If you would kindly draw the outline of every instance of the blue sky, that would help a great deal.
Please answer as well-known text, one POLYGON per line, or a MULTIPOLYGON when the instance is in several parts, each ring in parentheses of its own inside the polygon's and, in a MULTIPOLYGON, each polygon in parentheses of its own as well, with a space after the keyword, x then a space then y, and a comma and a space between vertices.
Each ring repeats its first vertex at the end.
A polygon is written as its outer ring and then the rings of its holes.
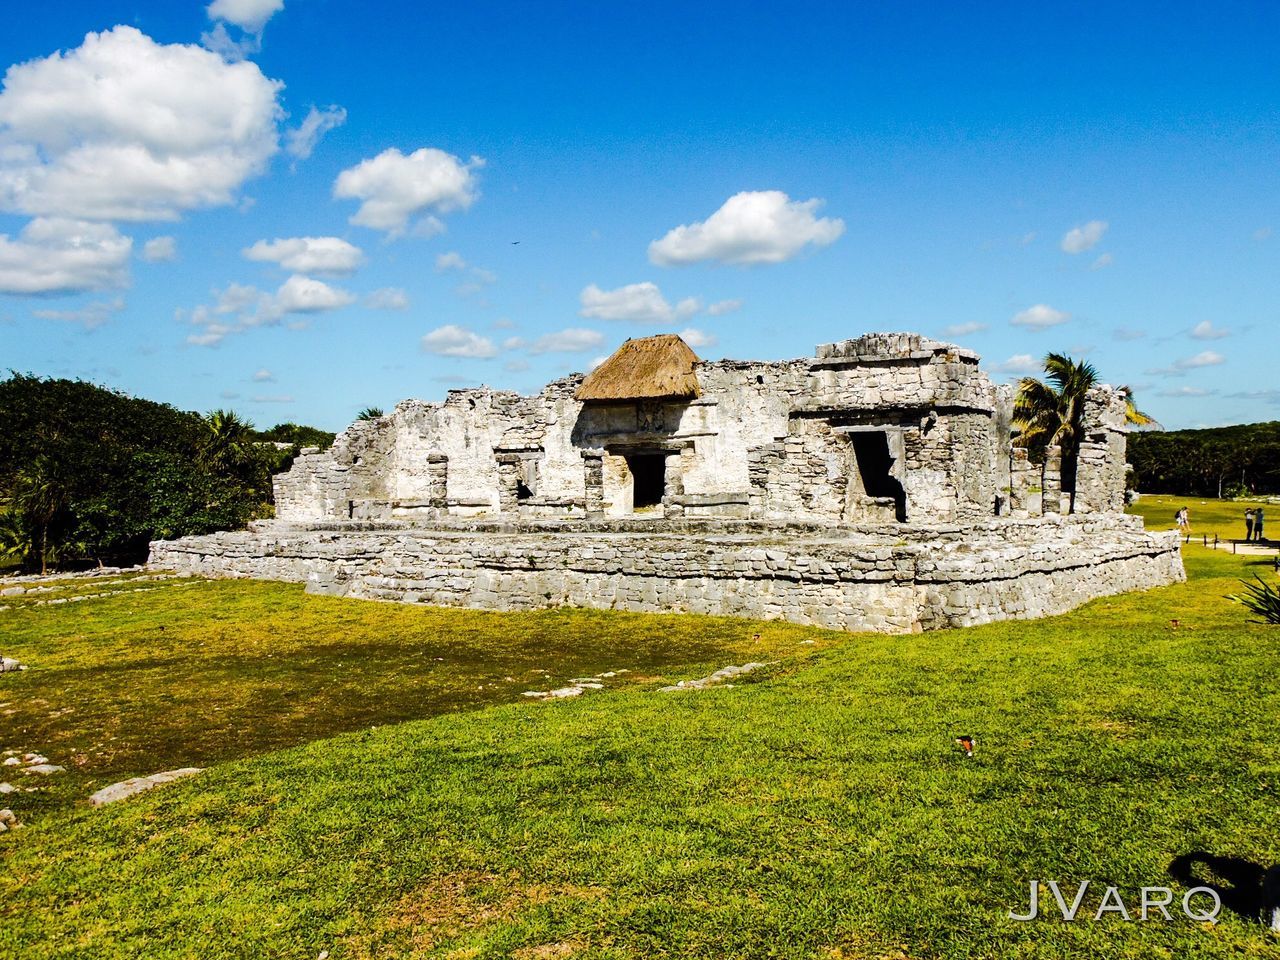
POLYGON ((882 330, 915 330, 977 349, 996 377, 1015 376, 1050 349, 1088 356, 1109 382, 1135 385, 1142 406, 1171 428, 1280 418, 1275 371, 1280 277, 1280 8, 1273 4, 494 4, 353 3, 341 0, 172 0, 150 3, 3 4, 0 16, 0 166, 0 368, 85 378, 190 409, 235 408, 263 426, 288 419, 341 429, 359 409, 479 383, 525 391, 596 360, 629 336, 685 330, 701 356, 765 359, 810 355, 816 343, 882 330))

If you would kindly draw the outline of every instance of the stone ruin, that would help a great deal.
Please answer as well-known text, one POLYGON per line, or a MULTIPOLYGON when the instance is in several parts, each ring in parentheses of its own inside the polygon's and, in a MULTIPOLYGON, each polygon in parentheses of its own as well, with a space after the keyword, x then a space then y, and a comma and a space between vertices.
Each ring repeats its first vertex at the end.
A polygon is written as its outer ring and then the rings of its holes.
POLYGON ((1064 489, 1062 453, 1053 447, 1040 465, 1013 443, 1011 387, 993 385, 972 351, 912 334, 870 334, 818 347, 816 357, 775 362, 701 361, 677 335, 630 340, 593 373, 555 380, 533 397, 483 387, 450 391, 442 403, 406 400, 387 416, 351 425, 326 452, 306 451, 275 482, 276 518, 240 531, 152 543, 150 563, 197 574, 304 582, 311 592, 472 608, 524 610, 567 605, 637 611, 678 611, 778 619, 850 630, 902 632, 1060 613, 1092 598, 1184 579, 1176 533, 1146 533, 1139 518, 1124 515, 1126 399, 1110 386, 1092 388, 1084 405, 1082 442, 1064 489))

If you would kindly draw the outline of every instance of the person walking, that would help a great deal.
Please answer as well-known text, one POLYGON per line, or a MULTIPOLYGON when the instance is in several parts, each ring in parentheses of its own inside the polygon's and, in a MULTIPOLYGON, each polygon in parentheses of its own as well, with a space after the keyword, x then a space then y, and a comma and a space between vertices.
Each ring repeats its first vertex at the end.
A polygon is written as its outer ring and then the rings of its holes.
POLYGON ((1246 542, 1251 542, 1253 538, 1255 519, 1253 508, 1249 508, 1245 511, 1246 535, 1246 542))
POLYGON ((1183 507, 1176 513, 1176 520, 1177 526, 1181 534, 1189 536, 1190 531, 1189 526, 1189 512, 1187 508, 1183 507))
POLYGON ((1263 527, 1264 523, 1264 509, 1260 507, 1255 511, 1254 525, 1255 539, 1260 542, 1265 539, 1263 527))

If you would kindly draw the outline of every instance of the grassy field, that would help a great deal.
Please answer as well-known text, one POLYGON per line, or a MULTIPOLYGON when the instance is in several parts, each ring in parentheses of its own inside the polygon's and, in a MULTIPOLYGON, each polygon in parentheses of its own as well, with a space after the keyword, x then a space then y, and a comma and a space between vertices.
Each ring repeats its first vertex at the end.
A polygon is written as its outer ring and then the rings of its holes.
MULTIPOLYGON (((857 636, 743 621, 568 611, 518 616, 413 609, 305 596, 292 586, 216 582, 0 614, 6 653, 33 664, 28 673, 3 676, 0 745, 41 751, 72 769, 45 793, 8 796, 29 827, 0 837, 0 957, 414 957, 810 957, 847 958, 1280 957, 1280 940, 1260 923, 1259 870, 1279 862, 1280 629, 1247 623, 1247 611, 1223 598, 1254 569, 1272 577, 1270 560, 1186 547, 1190 583, 1092 603, 1064 617, 905 637, 857 636), (1226 890, 1218 924, 1136 918, 1139 887, 1171 885, 1178 896, 1201 879, 1226 890), (76 802, 100 781, 189 763, 214 765, 203 775, 100 810, 76 802), (1031 881, 1092 882, 1081 920, 1042 919, 1015 923, 1031 881), (778 660, 760 680, 696 693, 658 694, 657 682, 749 659, 778 660), (629 667, 625 680, 572 701, 525 703, 519 693, 563 678, 629 667), (1105 885, 1117 886, 1136 919, 1091 920, 1105 885), (966 760, 952 742, 962 732, 978 737, 974 759, 966 760)), ((1172 526, 1171 503, 1146 497, 1138 506, 1156 527, 1172 526)), ((1193 525, 1211 512, 1191 501, 1193 525)))

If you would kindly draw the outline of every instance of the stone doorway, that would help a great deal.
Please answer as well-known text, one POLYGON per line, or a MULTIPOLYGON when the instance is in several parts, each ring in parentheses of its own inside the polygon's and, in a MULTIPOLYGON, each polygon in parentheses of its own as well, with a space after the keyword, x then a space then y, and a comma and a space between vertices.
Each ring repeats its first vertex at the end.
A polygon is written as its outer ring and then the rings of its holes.
POLYGON ((661 453, 626 454, 625 459, 633 480, 632 503, 633 511, 649 510, 661 507, 666 487, 666 455, 661 453))
POLYGON ((892 502, 894 518, 900 522, 906 521, 906 500, 903 485, 894 474, 895 458, 890 448, 888 433, 881 431, 857 431, 849 434, 858 476, 863 493, 870 499, 892 502))

